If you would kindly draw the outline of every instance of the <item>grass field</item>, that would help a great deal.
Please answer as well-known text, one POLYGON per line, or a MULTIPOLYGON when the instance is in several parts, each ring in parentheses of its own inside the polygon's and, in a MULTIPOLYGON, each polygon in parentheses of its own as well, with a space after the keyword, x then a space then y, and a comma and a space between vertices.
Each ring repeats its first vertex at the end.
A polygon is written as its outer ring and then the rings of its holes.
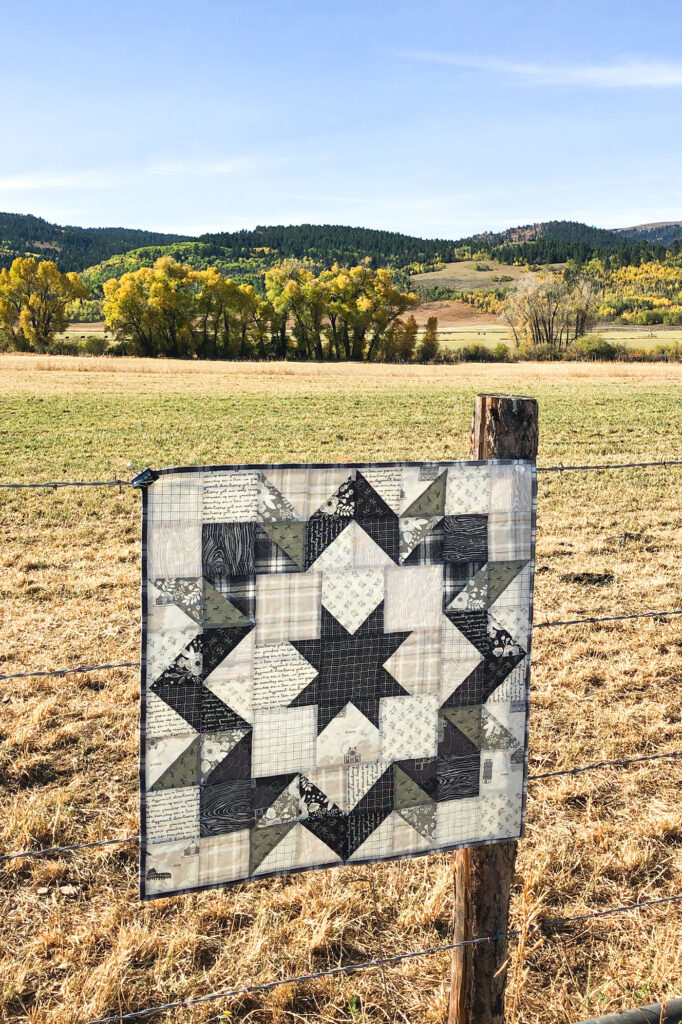
MULTIPOLYGON (((483 316, 479 322, 469 319, 460 323, 444 309, 442 315, 443 327, 439 318, 439 338, 443 348, 460 348, 466 345, 476 343, 491 348, 501 342, 507 345, 513 353, 515 345, 511 330, 498 318, 483 316)), ((622 345, 628 348, 650 350, 658 346, 682 342, 682 329, 675 327, 638 328, 614 324, 597 324, 593 332, 600 334, 613 345, 622 345)), ((418 313, 430 306, 448 307, 451 303, 443 302, 439 303, 426 304, 418 309, 418 313)), ((434 310, 432 315, 438 315, 438 311, 434 310)), ((422 314, 422 318, 425 322, 426 317, 422 314)))
MULTIPOLYGON (((245 461, 432 459, 466 457, 473 396, 478 390, 530 394, 540 400, 540 465, 682 457, 681 365, 584 364, 429 367, 281 364, 213 364, 0 356, 2 476, 5 481, 127 478, 144 466, 245 461)), ((9 861, 0 874, 0 1020, 40 1024, 78 1024, 112 1013, 450 941, 453 858, 443 854, 399 863, 311 873, 140 905, 136 901, 137 850, 124 846, 55 859, 9 861)), ((1 492, 2 672, 136 659, 139 639, 139 496, 130 489, 1 492)), ((97 674, 5 682, 0 697, 0 848, 11 850, 136 834, 138 681, 134 669, 97 674)), ((682 892, 681 762, 656 761, 636 768, 610 769, 530 785, 527 838, 521 843, 513 905, 513 925, 682 892)), ((682 747, 681 688, 682 622, 662 619, 537 631, 534 639, 530 773, 682 747)), ((681 470, 659 469, 542 475, 539 479, 536 621, 680 605, 681 470)), ((531 938, 522 957, 513 949, 509 993, 512 1024, 567 1024, 585 1017, 681 994, 682 920, 675 904, 647 912, 600 919, 547 938, 531 938)), ((449 962, 445 954, 346 977, 324 979, 154 1017, 177 1024, 220 1021, 328 1024, 341 1021, 434 1024, 445 1020, 449 962)))
POLYGON ((426 287, 439 286, 452 288, 457 290, 492 289, 499 287, 511 286, 519 281, 527 272, 524 267, 498 263, 493 260, 464 260, 445 264, 442 269, 412 276, 411 282, 413 287, 426 287), (512 280, 500 282, 493 279, 506 276, 512 280), (486 270, 477 270, 476 266, 490 268, 486 270))

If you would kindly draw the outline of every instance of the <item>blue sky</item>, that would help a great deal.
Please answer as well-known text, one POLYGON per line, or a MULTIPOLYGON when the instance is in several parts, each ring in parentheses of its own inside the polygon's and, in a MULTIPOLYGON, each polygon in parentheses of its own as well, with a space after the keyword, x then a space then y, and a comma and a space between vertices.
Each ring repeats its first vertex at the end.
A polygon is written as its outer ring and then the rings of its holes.
POLYGON ((331 4, 313 0, 136 0, 2 0, 0 7, 0 80, 6 100, 0 142, 0 210, 35 213, 60 223, 125 226, 194 233, 276 223, 325 222, 381 227, 433 237, 460 237, 471 232, 548 219, 576 219, 611 227, 682 217, 682 4, 675 0, 489 0, 485 3, 432 0, 349 0, 331 4))

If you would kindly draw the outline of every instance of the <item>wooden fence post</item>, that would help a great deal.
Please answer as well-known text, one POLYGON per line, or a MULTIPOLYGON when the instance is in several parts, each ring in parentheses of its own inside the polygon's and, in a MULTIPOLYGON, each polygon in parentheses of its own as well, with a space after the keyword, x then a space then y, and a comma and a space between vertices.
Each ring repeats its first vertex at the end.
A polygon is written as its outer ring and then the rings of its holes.
MULTIPOLYGON (((454 942, 508 932, 509 897, 514 875, 517 845, 514 840, 491 845, 456 851, 454 870, 454 942)), ((508 952, 508 940, 500 937, 497 941, 462 947, 453 951, 448 1024, 503 1024, 508 952)), ((471 441, 471 459, 522 458, 535 459, 538 445, 538 407, 535 399, 500 395, 477 395, 475 401, 471 441)))

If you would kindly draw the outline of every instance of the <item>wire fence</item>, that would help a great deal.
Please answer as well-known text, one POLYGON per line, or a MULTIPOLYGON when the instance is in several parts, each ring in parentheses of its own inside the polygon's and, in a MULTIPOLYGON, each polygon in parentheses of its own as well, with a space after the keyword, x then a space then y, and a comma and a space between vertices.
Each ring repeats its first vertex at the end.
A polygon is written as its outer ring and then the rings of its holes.
MULTIPOLYGON (((642 611, 623 615, 607 616, 594 616, 568 620, 547 621, 532 624, 533 630, 546 628, 633 620, 643 618, 651 618, 655 619, 682 615, 682 609, 665 609, 654 611, 642 611)), ((69 674, 82 674, 91 672, 133 667, 139 667, 140 661, 122 662, 87 666, 79 665, 74 667, 49 670, 43 670, 6 674, 0 674, 0 681, 21 678, 53 676, 63 676, 69 674)))
MULTIPOLYGON (((591 470, 600 471, 636 468, 669 468, 682 466, 682 460, 654 460, 640 462, 570 465, 540 466, 536 467, 538 473, 549 472, 556 472, 561 473, 575 471, 587 471, 591 470)), ((121 488, 134 485, 132 480, 117 479, 102 481, 63 481, 41 482, 10 482, 0 483, 0 489, 36 489, 55 490, 68 487, 108 487, 113 486, 121 488)))
MULTIPOLYGON (((574 776, 601 769, 623 767, 664 759, 675 759, 682 756, 681 750, 627 758, 609 759, 580 766, 527 776, 527 782, 535 782, 558 777, 574 776)), ((74 852, 101 847, 139 842, 140 836, 136 834, 131 836, 89 842, 85 843, 19 851, 0 855, 0 863, 18 859, 37 858, 74 852)))
MULTIPOLYGON (((169 1002, 92 1020, 87 1024, 107 1024, 144 1018, 158 1013, 191 1007, 197 1004, 232 999, 269 991, 279 986, 297 984, 322 978, 377 968, 407 960, 452 951, 458 948, 516 938, 523 935, 524 929, 516 928, 504 932, 355 963, 326 968, 315 972, 169 1002)), ((559 917, 537 921, 525 929, 526 935, 541 934, 558 938, 557 928, 682 901, 681 893, 571 916, 559 917)), ((672 760, 682 757, 682 749, 633 757, 609 759, 580 766, 528 775, 528 782, 537 783, 561 777, 568 777, 611 768, 624 768, 667 759, 672 760)), ((12 852, 0 855, 0 863, 25 859, 49 857, 139 842, 139 834, 108 839, 75 844, 12 852)), ((623 614, 537 622, 532 628, 539 629, 620 622, 641 619, 662 619, 682 615, 682 608, 658 610, 639 610, 623 614)), ((60 676, 139 667, 140 661, 123 661, 112 663, 13 673, 0 675, 0 681, 15 679, 60 676)), ((681 467, 682 460, 653 460, 637 462, 536 467, 538 472, 559 473, 575 471, 603 471, 627 469, 681 467)), ((105 481, 57 481, 32 483, 16 482, 0 483, 0 489, 37 489, 54 492, 66 487, 130 487, 133 481, 114 479, 105 481)))
MULTIPOLYGON (((171 1010, 187 1008, 198 1004, 239 997, 269 991, 275 988, 373 968, 379 968, 410 959, 448 952, 461 948, 496 942, 521 936, 525 930, 518 928, 498 933, 414 951, 400 953, 368 961, 333 967, 302 975, 288 977, 254 985, 212 993, 184 1000, 178 1000, 122 1014, 118 1013, 87 1022, 87 1024, 116 1024, 123 1021, 138 1019, 171 1010)), ((551 934, 553 930, 569 925, 620 914, 636 912, 657 906, 682 901, 682 894, 668 896, 576 915, 540 920, 530 925, 526 930, 526 936, 542 933, 547 937, 560 937, 551 934)))

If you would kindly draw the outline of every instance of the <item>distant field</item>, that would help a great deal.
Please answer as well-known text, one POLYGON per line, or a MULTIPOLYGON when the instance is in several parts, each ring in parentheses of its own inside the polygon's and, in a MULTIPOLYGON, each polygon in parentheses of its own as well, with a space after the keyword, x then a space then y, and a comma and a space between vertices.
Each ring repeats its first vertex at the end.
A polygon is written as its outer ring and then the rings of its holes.
POLYGON ((469 290, 481 288, 492 288, 510 286, 528 273, 521 267, 502 264, 489 259, 479 261, 460 261, 446 264, 443 269, 413 276, 411 280, 413 287, 444 286, 459 290, 469 290), (509 276, 513 281, 502 282, 494 281, 493 277, 509 276), (489 270, 478 271, 474 268, 478 265, 490 267, 489 270))
MULTIPOLYGON (((127 479, 140 468, 201 463, 466 458, 473 397, 479 391, 534 395, 540 403, 540 465, 682 457, 682 365, 526 364, 447 367, 174 362, 0 355, 0 461, 3 480, 127 479)), ((315 872, 145 904, 137 903, 137 849, 123 846, 40 860, 7 862, 0 874, 0 1019, 25 1024, 79 1024, 97 1017, 452 941, 452 856, 445 854, 418 860, 315 872)), ((139 494, 128 488, 0 491, 1 668, 6 673, 137 658, 139 646, 139 494)), ((0 700, 0 848, 6 851, 137 833, 137 756, 138 677, 134 669, 11 681, 0 700)), ((682 891, 681 762, 653 762, 530 784, 527 835, 521 842, 511 926, 653 898, 682 891)), ((531 773, 681 748, 682 620, 676 618, 539 630, 534 640, 530 753, 531 773)), ((679 605, 681 471, 657 469, 540 475, 539 487, 536 620, 561 619, 679 605)), ((682 918, 672 905, 647 912, 593 920, 549 938, 533 935, 522 957, 512 945, 509 1024, 562 1024, 678 994, 682 963, 682 918)), ((313 981, 163 1015, 166 1024, 337 1024, 444 1024, 450 959, 442 954, 362 973, 313 981)))

